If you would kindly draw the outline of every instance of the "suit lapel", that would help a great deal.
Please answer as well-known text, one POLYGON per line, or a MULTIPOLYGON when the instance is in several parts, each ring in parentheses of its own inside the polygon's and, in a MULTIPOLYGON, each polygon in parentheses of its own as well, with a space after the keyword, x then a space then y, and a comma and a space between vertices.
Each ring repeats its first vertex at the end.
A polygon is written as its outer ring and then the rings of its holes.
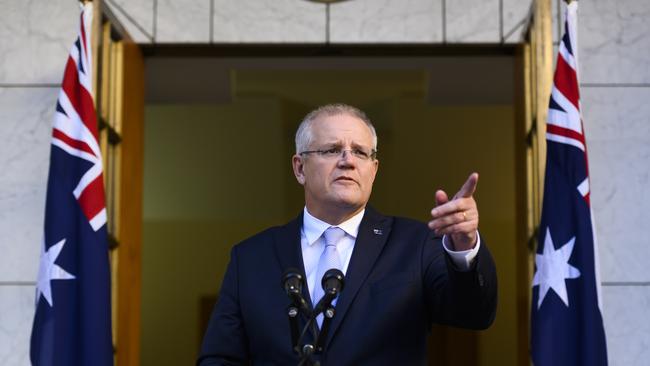
POLYGON ((306 277, 303 260, 300 239, 301 241, 301 231, 303 216, 302 211, 299 216, 276 231, 274 237, 275 253, 282 272, 290 268, 298 269, 303 277, 304 281, 302 292, 303 296, 311 307, 311 298, 306 281, 306 277))
POLYGON ((360 288, 371 271, 385 244, 389 236, 392 224, 392 218, 381 215, 369 207, 366 207, 366 211, 362 220, 348 268, 345 277, 344 287, 338 300, 336 306, 336 314, 331 323, 327 341, 328 345, 340 325, 347 311, 353 302, 360 288))

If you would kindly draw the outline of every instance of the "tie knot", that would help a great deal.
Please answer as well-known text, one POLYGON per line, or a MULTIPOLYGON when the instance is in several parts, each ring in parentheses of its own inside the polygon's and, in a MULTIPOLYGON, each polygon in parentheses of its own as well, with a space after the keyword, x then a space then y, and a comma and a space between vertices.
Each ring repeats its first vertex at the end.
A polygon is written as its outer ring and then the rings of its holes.
POLYGON ((323 234, 327 247, 332 245, 336 246, 341 239, 345 236, 345 231, 342 229, 338 227, 329 227, 323 234))

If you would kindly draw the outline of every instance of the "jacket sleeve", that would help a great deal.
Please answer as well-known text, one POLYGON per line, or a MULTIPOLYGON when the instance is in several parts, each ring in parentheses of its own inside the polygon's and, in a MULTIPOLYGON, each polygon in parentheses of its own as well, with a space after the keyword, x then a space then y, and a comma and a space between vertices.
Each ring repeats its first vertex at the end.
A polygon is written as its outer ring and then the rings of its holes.
POLYGON ((482 240, 481 246, 473 264, 469 271, 458 271, 453 263, 442 247, 442 240, 430 234, 423 246, 423 282, 426 302, 429 309, 431 321, 441 324, 471 329, 486 329, 491 325, 495 318, 497 302, 497 281, 495 264, 484 240, 482 240))
POLYGON ((249 364, 248 340, 239 303, 238 276, 237 245, 231 250, 231 258, 227 268, 219 295, 211 316, 202 344, 201 350, 196 364, 200 366, 217 365, 242 365, 249 364))

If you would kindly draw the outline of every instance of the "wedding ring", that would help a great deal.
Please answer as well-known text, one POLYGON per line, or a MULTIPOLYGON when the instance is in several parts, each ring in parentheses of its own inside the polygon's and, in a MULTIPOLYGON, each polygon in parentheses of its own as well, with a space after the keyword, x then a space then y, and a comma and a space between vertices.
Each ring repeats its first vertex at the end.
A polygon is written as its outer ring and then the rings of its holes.
POLYGON ((462 211, 463 217, 464 218, 463 221, 467 221, 467 216, 465 211, 462 211))

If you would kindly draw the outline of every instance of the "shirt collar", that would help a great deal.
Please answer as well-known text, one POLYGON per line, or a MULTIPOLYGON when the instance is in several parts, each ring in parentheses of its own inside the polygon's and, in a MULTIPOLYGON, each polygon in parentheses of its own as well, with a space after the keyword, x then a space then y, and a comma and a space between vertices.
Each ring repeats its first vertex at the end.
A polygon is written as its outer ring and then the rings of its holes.
MULTIPOLYGON (((331 225, 311 215, 305 206, 303 217, 303 231, 309 245, 313 245, 322 235, 331 225)), ((346 234, 356 239, 363 216, 365 212, 365 208, 352 217, 338 225, 333 225, 344 230, 346 234)))

